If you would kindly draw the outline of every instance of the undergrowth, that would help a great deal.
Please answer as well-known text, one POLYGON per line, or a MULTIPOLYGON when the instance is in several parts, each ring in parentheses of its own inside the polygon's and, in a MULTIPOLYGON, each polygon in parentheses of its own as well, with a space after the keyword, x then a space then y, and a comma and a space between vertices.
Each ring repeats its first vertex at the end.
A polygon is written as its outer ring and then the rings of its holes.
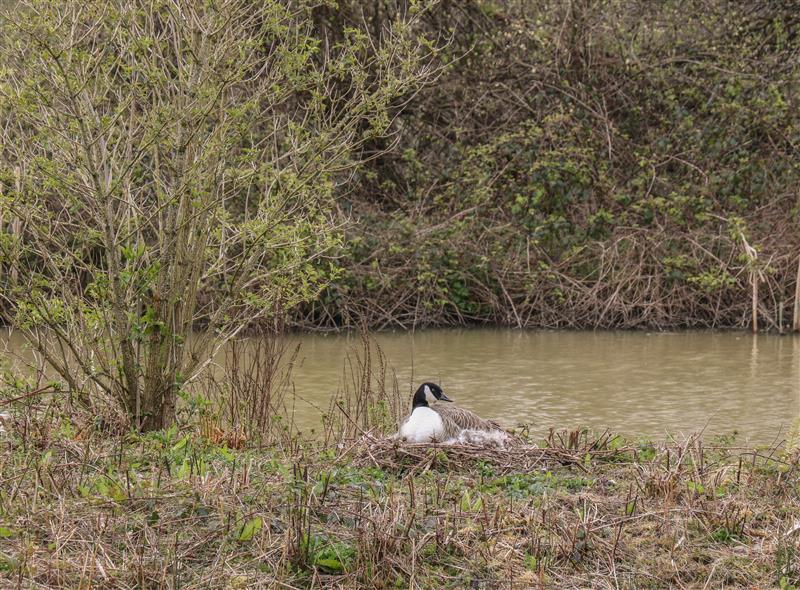
MULTIPOLYGON (((340 391, 333 399, 317 436, 302 435, 282 411, 293 405, 284 377, 272 379, 269 389, 254 381, 221 378, 212 389, 187 392, 175 426, 146 434, 134 433, 110 411, 102 415, 59 392, 58 384, 4 381, 0 425, 0 586, 14 588, 227 588, 644 588, 779 587, 786 590, 800 586, 797 539, 800 532, 800 453, 793 444, 767 448, 738 447, 735 438, 634 441, 608 432, 552 431, 542 440, 532 439, 523 428, 505 449, 463 445, 407 445, 389 437, 402 412, 399 392, 379 348, 365 336, 348 358, 340 391), (220 383, 237 383, 236 394, 212 396, 220 383), (255 404, 264 411, 242 412, 237 403, 255 404)), ((278 363, 257 373, 285 376, 278 363)), ((232 362, 229 371, 253 371, 253 360, 240 367, 232 362)), ((279 361, 283 354, 270 348, 261 352, 279 361)))
POLYGON ((654 453, 643 456, 639 445, 608 435, 572 434, 502 450, 426 445, 398 446, 396 442, 370 434, 334 447, 298 438, 292 445, 232 449, 190 429, 118 436, 59 428, 46 440, 20 434, 12 419, 3 436, 0 462, 0 576, 7 587, 98 588, 460 588, 601 587, 644 588, 707 586, 792 587, 800 583, 800 571, 796 557, 800 505, 797 454, 776 451, 707 446, 697 437, 677 443, 647 445, 654 453))

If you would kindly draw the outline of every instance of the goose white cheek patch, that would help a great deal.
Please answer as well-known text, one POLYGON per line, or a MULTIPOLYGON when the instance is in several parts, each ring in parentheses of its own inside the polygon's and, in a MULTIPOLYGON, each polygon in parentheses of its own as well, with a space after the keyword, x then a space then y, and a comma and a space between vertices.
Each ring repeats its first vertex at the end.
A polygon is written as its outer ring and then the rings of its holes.
POLYGON ((434 395, 429 387, 430 386, 425 385, 424 389, 426 400, 429 404, 437 401, 437 399, 434 395))

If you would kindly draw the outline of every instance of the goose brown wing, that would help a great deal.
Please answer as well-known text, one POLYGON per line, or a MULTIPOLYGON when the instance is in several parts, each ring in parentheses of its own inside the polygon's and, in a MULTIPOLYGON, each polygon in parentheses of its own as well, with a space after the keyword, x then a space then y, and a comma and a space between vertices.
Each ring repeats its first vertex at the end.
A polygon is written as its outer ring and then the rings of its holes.
POLYGON ((481 430, 490 431, 503 429, 496 422, 482 418, 473 412, 455 406, 439 404, 435 404, 432 408, 442 417, 444 423, 450 425, 459 430, 481 430))

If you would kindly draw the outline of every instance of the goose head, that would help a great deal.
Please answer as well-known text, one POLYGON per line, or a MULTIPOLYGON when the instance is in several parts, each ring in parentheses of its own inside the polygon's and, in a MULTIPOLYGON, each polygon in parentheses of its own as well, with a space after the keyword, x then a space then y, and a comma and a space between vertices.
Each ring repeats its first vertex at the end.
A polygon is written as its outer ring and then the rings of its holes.
POLYGON ((451 402, 452 400, 446 396, 439 386, 431 382, 427 382, 420 385, 413 397, 412 408, 422 407, 426 407, 430 404, 439 401, 451 402))

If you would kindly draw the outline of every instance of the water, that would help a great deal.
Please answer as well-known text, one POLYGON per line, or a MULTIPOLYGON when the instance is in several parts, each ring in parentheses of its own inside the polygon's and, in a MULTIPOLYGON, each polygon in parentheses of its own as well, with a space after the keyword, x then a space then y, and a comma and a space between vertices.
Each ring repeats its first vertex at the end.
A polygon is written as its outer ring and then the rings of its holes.
MULTIPOLYGON (((401 389, 410 396, 415 386, 426 379, 439 383, 455 403, 508 426, 529 422, 536 434, 545 434, 549 429, 584 426, 615 431, 630 436, 663 438, 668 434, 688 434, 701 431, 708 435, 739 433, 738 440, 765 445, 786 437, 800 411, 800 337, 700 332, 660 333, 626 332, 536 332, 478 329, 379 334, 376 338, 397 374, 401 389)), ((358 343, 351 336, 299 336, 305 361, 295 372, 297 390, 324 403, 337 387, 345 349, 358 343)))
MULTIPOLYGON (((375 336, 410 403, 411 393, 420 382, 430 380, 439 383, 456 403, 509 427, 529 422, 536 434, 546 434, 548 429, 585 426, 619 432, 629 436, 663 439, 665 435, 704 431, 706 435, 727 434, 737 430, 741 441, 765 445, 785 438, 800 412, 800 337, 699 332, 661 333, 625 332, 543 332, 479 329, 471 330, 433 330, 411 333, 386 333, 375 336)), ((300 358, 293 375, 297 393, 308 403, 297 403, 295 421, 303 427, 319 425, 319 408, 327 409, 330 398, 339 388, 345 353, 361 345, 354 335, 292 335, 290 339, 301 344, 300 358)), ((9 341, 12 352, 22 345, 17 334, 9 341)))

